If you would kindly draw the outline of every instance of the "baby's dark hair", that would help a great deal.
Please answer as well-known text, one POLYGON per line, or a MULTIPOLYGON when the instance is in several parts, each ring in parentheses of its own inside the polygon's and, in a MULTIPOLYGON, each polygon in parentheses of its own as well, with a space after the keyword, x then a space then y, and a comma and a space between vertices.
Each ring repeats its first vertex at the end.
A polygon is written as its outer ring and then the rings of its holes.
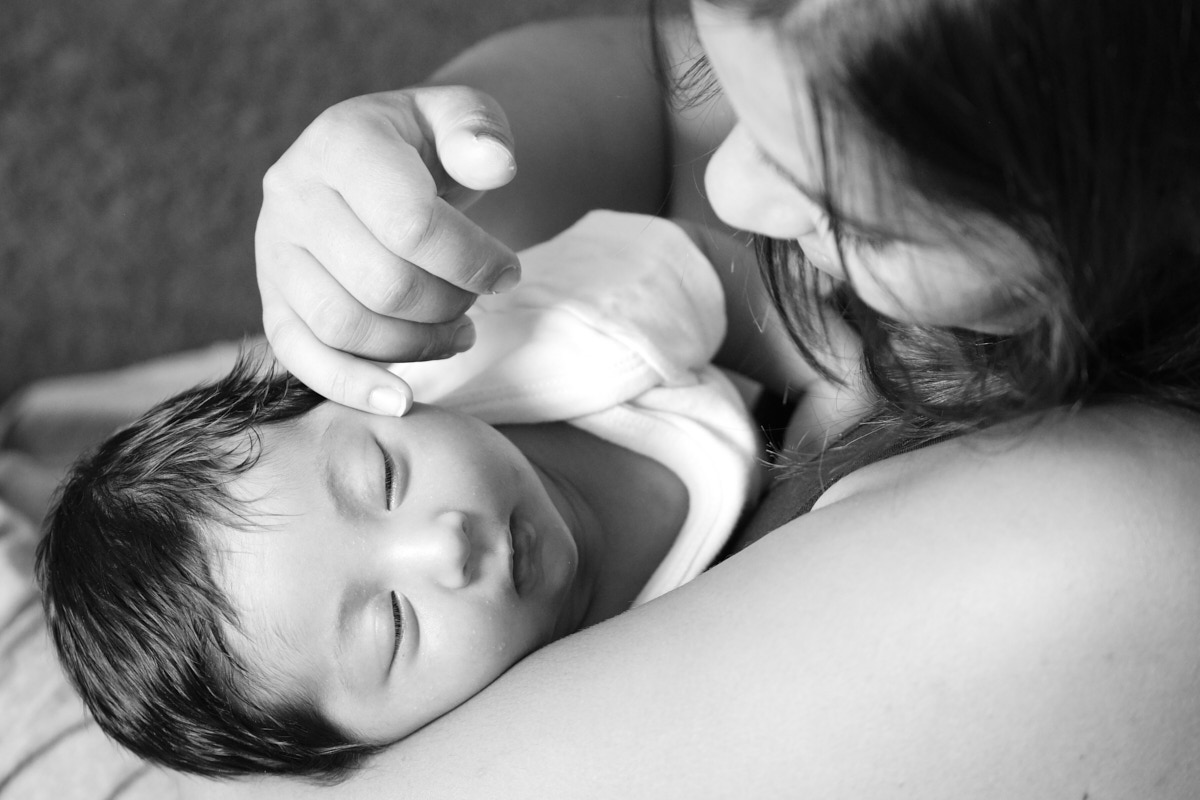
POLYGON ((264 426, 286 423, 314 409, 323 399, 291 376, 243 356, 228 377, 169 398, 77 462, 61 488, 37 553, 37 573, 50 632, 64 669, 103 731, 142 758, 178 770, 217 778, 254 773, 298 774, 327 784, 339 780, 380 747, 354 741, 303 698, 276 699, 229 647, 227 632, 238 625, 238 615, 214 580, 214 562, 204 529, 211 524, 246 526, 245 508, 228 492, 229 481, 251 468, 262 454, 259 434, 264 426))

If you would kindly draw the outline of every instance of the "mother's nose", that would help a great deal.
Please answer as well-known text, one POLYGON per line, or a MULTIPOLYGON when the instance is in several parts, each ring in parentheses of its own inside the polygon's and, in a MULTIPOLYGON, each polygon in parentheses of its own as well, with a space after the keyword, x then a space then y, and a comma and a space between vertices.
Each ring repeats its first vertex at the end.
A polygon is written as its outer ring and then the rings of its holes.
POLYGON ((730 133, 711 158, 706 169, 705 182, 709 201, 717 216, 734 227, 782 240, 793 240, 811 234, 816 227, 810 203, 797 188, 768 164, 743 126, 739 125, 730 133))
POLYGON ((457 511, 446 511, 432 516, 422 523, 398 533, 396 543, 396 555, 401 560, 403 569, 417 573, 446 588, 455 589, 465 586, 471 582, 473 560, 472 556, 473 546, 469 533, 467 516, 457 511))

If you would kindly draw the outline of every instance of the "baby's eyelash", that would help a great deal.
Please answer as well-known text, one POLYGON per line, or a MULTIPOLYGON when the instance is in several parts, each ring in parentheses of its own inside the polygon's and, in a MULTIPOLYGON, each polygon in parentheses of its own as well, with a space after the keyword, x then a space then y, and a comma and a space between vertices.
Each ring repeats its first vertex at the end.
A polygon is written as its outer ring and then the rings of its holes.
POLYGON ((383 455, 385 486, 385 506, 388 510, 392 510, 395 505, 395 466, 389 454, 381 448, 383 455))
POLYGON ((401 641, 403 637, 403 616, 397 594, 393 591, 390 593, 393 618, 394 632, 394 637, 392 657, 392 661, 394 662, 401 641))

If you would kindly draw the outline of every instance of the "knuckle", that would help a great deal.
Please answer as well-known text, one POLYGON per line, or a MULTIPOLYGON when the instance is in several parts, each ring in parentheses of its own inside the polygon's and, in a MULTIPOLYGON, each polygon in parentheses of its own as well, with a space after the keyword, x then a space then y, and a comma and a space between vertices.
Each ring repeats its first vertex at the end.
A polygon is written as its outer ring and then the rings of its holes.
POLYGON ((373 303, 368 303, 368 307, 380 314, 394 315, 411 310, 421 305, 424 289, 413 268, 392 269, 386 278, 380 284, 373 303))
POLYGON ((336 175, 342 163, 361 149, 364 136, 379 125, 374 105, 369 98, 357 97, 341 102, 326 109, 311 123, 301 136, 311 164, 326 183, 333 183, 332 176, 336 175))
POLYGON ((281 317, 270 310, 265 310, 263 315, 264 333, 276 356, 287 366, 292 366, 289 362, 293 359, 302 341, 301 330, 301 323, 293 317, 281 317))
POLYGON ((265 198, 275 197, 286 193, 291 182, 289 175, 289 165, 286 156, 273 163, 265 172, 262 179, 262 190, 265 198))
POLYGON ((337 103, 324 109, 308 126, 304 133, 320 144, 331 139, 335 140, 342 131, 353 126, 353 120, 359 115, 358 106, 361 105, 359 98, 351 98, 337 103))
POLYGON ((419 348, 413 360, 421 361, 425 361, 437 359, 444 357, 448 351, 447 343, 444 336, 439 336, 433 329, 425 328, 423 337, 419 348))
POLYGON ((389 221, 383 234, 385 238, 384 245, 393 252, 404 257, 409 257, 420 252, 434 235, 434 221, 435 217, 432 199, 430 201, 412 204, 401 213, 395 214, 389 221))
POLYGON ((355 382, 343 371, 339 371, 334 373, 327 388, 326 396, 330 399, 342 404, 347 405, 351 404, 354 398, 354 394, 355 382))
POLYGON ((319 300, 312 308, 307 316, 307 323, 313 334, 324 343, 335 349, 352 352, 362 346, 366 331, 361 315, 347 313, 345 306, 335 299, 326 297, 319 300))

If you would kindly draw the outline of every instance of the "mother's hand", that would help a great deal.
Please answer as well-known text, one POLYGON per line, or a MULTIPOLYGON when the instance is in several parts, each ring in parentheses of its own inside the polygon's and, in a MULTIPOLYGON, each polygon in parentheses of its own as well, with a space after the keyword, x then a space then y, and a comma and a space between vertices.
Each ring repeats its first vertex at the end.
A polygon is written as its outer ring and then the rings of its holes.
POLYGON ((498 104, 483 92, 454 86, 409 89, 354 98, 334 106, 318 117, 265 175, 263 204, 256 233, 256 260, 266 336, 282 364, 320 394, 342 404, 377 413, 403 414, 411 404, 410 388, 376 362, 425 360, 445 357, 469 348, 475 339, 472 324, 463 315, 479 293, 507 290, 519 280, 519 263, 514 253, 460 213, 485 191, 509 183, 516 171, 507 119, 498 104))

